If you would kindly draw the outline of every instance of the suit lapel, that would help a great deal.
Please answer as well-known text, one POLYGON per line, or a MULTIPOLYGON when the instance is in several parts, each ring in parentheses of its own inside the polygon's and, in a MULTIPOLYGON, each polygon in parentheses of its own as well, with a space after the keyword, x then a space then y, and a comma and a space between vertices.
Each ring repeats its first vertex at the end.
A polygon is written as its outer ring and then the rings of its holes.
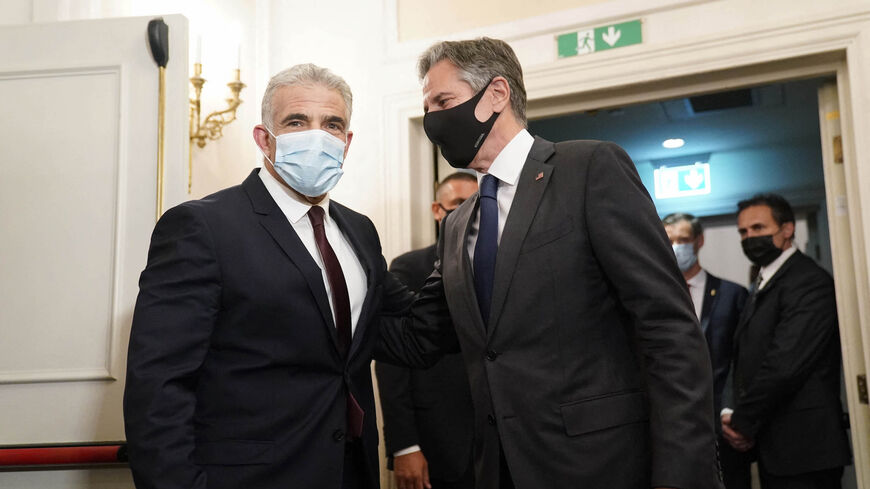
MULTIPOLYGON (((486 326, 483 322, 476 296, 473 275, 473 269, 467 248, 468 239, 472 226, 473 221, 479 207, 479 193, 475 193, 469 200, 471 201, 464 204, 454 212, 448 220, 445 229, 445 238, 450 245, 450 249, 445 250, 445 256, 455 256, 461 280, 457 285, 459 289, 458 295, 464 297, 467 310, 464 316, 470 318, 475 326, 475 330, 480 334, 481 338, 485 338, 486 326)), ((445 287, 453 285, 452 283, 445 283, 445 287)), ((443 265, 445 257, 441 257, 443 265)))
POLYGON ((349 360, 358 349, 369 321, 369 315, 375 287, 374 264, 374 254, 366 247, 362 245, 363 241, 360 230, 352 224, 346 213, 346 209, 342 206, 333 201, 330 205, 330 215, 336 222, 339 228, 349 241, 365 271, 367 288, 365 297, 352 339, 348 359, 349 360))
POLYGON ((718 278, 713 276, 708 273, 702 302, 700 324, 702 331, 706 336, 709 329, 710 316, 718 300, 718 292, 721 282, 718 278))
POLYGON ((737 329, 735 333, 735 338, 739 336, 743 331, 751 318, 756 311, 758 305, 763 298, 776 284, 776 283, 784 274, 797 260, 801 252, 797 250, 789 259, 787 259, 761 290, 757 291, 751 295, 741 314, 737 329))
POLYGON ((539 138, 536 138, 524 165, 517 183, 517 187, 499 244, 496 262, 491 311, 487 333, 490 338, 497 327, 523 242, 537 212, 538 206, 545 192, 554 167, 544 163, 554 152, 554 144, 539 138))
POLYGON ((300 271, 311 291, 335 347, 338 348, 338 344, 335 325, 324 284, 321 270, 314 260, 286 217, 269 194, 258 175, 258 170, 254 170, 242 184, 252 203, 253 209, 258 216, 260 223, 276 242, 286 255, 300 271))

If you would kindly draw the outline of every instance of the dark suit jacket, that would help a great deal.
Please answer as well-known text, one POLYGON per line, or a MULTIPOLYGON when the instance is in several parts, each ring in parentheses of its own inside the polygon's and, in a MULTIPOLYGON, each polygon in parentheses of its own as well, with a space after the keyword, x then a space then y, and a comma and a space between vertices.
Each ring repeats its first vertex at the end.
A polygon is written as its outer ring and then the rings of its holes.
POLYGON ((721 487, 717 471, 710 360, 686 286, 656 211, 629 157, 615 144, 576 140, 556 144, 537 138, 525 163, 498 249, 490 320, 484 325, 475 297, 471 262, 466 251, 467 236, 478 205, 478 196, 466 201, 445 220, 439 242, 439 263, 411 310, 410 328, 402 330, 391 323, 383 325, 381 351, 410 363, 429 364, 440 352, 461 349, 469 375, 475 411, 475 471, 479 489, 496 489, 500 444, 517 489, 568 487, 644 489, 657 486, 698 489, 721 487), (445 301, 455 328, 442 318, 445 301))
MULTIPOLYGON (((472 458, 471 453, 473 433, 473 408, 466 370, 461 354, 450 354, 445 356, 429 369, 419 370, 377 362, 375 368, 378 379, 387 456, 408 446, 419 445, 428 462, 430 478, 452 482, 467 473, 472 458)), ((390 272, 414 291, 419 291, 434 268, 436 257, 436 246, 431 246, 406 253, 394 259, 390 266, 390 272)))
POLYGON ((840 347, 833 279, 811 259, 798 251, 788 259, 766 285, 747 304, 736 333, 734 392, 736 403, 732 417, 732 427, 756 440, 759 458, 767 471, 775 475, 791 475, 846 465, 850 460, 850 452, 842 418, 840 399, 840 347))
POLYGON ((748 295, 747 289, 735 283, 720 279, 707 272, 707 277, 700 321, 701 328, 706 338, 713 368, 714 420, 717 430, 721 430, 720 418, 719 414, 723 407, 723 397, 731 395, 724 391, 732 363, 733 337, 748 295))
POLYGON ((376 313, 402 310, 408 303, 405 289, 387 273, 375 227, 366 217, 332 201, 329 212, 351 243, 367 274, 367 292, 347 360, 338 353, 335 329, 321 271, 254 171, 242 184, 197 201, 187 202, 167 211, 155 226, 147 266, 142 272, 130 339, 124 408, 130 463, 138 489, 340 488, 345 448, 346 392, 349 388, 365 411, 362 443, 371 488, 378 487, 378 442, 370 364, 377 337, 376 313))

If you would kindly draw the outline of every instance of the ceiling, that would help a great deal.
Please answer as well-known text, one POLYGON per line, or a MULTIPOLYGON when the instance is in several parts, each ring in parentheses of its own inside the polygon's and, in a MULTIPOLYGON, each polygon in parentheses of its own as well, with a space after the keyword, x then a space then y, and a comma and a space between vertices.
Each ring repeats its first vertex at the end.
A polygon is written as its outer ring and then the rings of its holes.
MULTIPOLYGON (((682 98, 606 110, 592 111, 530 122, 530 132, 553 141, 576 139, 611 140, 623 147, 635 162, 677 158, 686 156, 768 146, 797 141, 818 143, 819 133, 817 90, 826 80, 817 78, 755 87, 744 92, 752 102, 749 106, 717 109, 701 112, 693 111, 690 99, 682 98), (663 140, 682 137, 686 144, 680 149, 667 149, 662 146, 663 140)), ((721 102, 728 97, 717 96, 713 102, 721 102)))

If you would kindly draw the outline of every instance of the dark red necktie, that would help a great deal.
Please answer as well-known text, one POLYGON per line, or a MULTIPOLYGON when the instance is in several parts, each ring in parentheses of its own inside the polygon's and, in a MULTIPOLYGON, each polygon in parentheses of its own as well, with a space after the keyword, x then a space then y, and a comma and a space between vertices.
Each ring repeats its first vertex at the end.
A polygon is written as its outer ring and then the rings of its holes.
MULTIPOLYGON (((319 253, 323 262, 332 294, 335 321, 339 349, 342 357, 346 358, 350 348, 352 335, 351 328, 351 313, 349 297, 346 281, 339 261, 326 236, 324 224, 324 211, 322 207, 312 206, 308 212, 308 216, 313 228, 315 239, 319 253)), ((356 438, 361 437, 364 412, 348 389, 347 394, 347 414, 348 434, 356 438)))

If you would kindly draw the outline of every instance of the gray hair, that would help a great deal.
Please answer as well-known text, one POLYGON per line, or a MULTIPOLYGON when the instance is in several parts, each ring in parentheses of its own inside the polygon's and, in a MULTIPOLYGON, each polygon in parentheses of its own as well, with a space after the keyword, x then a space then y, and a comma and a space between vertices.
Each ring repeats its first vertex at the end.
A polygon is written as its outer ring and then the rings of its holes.
POLYGON ((703 227, 699 219, 695 216, 691 214, 676 212, 677 213, 672 213, 666 216, 662 219, 662 225, 667 226, 672 225, 682 221, 686 221, 690 224, 692 231, 693 239, 703 235, 703 227))
POLYGON ((274 93, 278 88, 288 86, 303 86, 320 85, 339 93, 343 99, 346 106, 346 119, 349 128, 352 110, 352 93, 350 88, 343 78, 333 73, 329 70, 310 63, 293 66, 278 73, 271 78, 263 95, 261 109, 261 117, 263 125, 272 132, 273 109, 272 105, 274 93))
POLYGON ((475 93, 483 90, 497 75, 507 79, 510 90, 510 103, 513 114, 522 125, 527 126, 526 111, 527 98, 523 80, 522 68, 512 48, 505 41, 484 37, 472 40, 439 42, 429 47, 418 59, 418 77, 423 80, 431 67, 443 60, 447 60, 457 67, 461 79, 469 84, 475 93))

